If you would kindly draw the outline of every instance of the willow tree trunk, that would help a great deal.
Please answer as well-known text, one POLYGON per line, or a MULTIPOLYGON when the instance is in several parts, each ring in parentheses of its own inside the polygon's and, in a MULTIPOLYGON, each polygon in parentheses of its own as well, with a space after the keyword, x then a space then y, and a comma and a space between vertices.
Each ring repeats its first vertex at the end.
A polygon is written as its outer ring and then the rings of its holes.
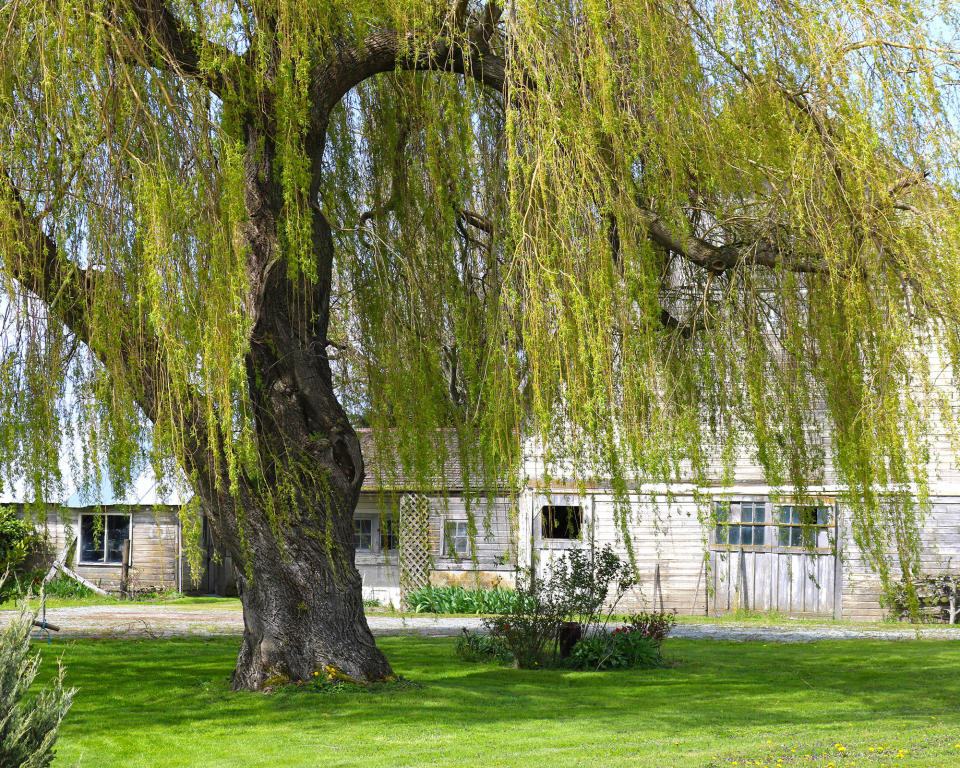
MULTIPOLYGON (((282 203, 270 133, 248 125, 245 188, 248 221, 245 230, 249 292, 247 309, 252 322, 246 361, 248 396, 255 423, 260 470, 256 478, 245 477, 240 492, 228 495, 210 482, 201 483, 201 493, 219 538, 226 544, 238 565, 245 633, 233 678, 233 688, 259 689, 271 684, 310 679, 316 672, 364 682, 393 679, 391 667, 375 644, 363 611, 360 576, 354 564, 353 515, 365 474, 359 440, 335 394, 326 349, 333 256, 332 234, 326 219, 315 205, 312 211, 312 256, 317 267, 315 280, 289 268, 290 256, 283 251, 278 233, 282 203)), ((310 148, 311 159, 319 167, 322 144, 310 148)))

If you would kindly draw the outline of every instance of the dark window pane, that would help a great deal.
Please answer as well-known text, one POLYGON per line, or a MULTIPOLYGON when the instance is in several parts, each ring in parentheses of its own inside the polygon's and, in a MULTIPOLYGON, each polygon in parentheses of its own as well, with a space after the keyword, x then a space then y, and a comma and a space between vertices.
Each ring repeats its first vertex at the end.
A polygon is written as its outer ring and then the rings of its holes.
POLYGON ((732 545, 740 545, 740 527, 735 525, 729 527, 729 543, 732 545))
POLYGON ((779 546, 783 547, 790 546, 790 534, 791 528, 785 525, 781 525, 778 530, 779 530, 779 546))
POLYGON ((748 503, 741 504, 741 518, 742 522, 748 523, 753 521, 753 505, 748 503))
POLYGON ((798 547, 802 546, 802 528, 798 526, 791 527, 792 536, 791 534, 791 546, 798 547))
POLYGON ((766 508, 765 504, 759 503, 754 505, 754 510, 753 521, 756 523, 764 523, 766 520, 766 508))
POLYGON ((398 532, 395 521, 391 519, 382 520, 381 533, 381 550, 396 550, 398 547, 398 532))
POLYGON ((723 544, 727 543, 727 539, 728 527, 724 525, 717 525, 715 533, 716 544, 723 544))
POLYGON ((826 507, 820 507, 817 511, 817 524, 823 526, 829 525, 831 521, 830 516, 830 509, 826 507))
POLYGON ((575 539, 580 538, 582 518, 582 507, 572 505, 548 505, 541 508, 542 530, 542 538, 553 539, 575 539))
POLYGON ((372 520, 368 519, 354 519, 354 538, 356 550, 370 550, 372 545, 372 520))
POLYGON ((730 520, 730 506, 728 502, 717 502, 714 507, 716 522, 721 523, 726 522, 730 520))
POLYGON ((753 544, 752 529, 750 526, 743 526, 740 530, 741 544, 748 546, 753 544))
POLYGON ((122 563, 122 556, 123 544, 129 537, 130 528, 129 517, 121 515, 108 515, 106 518, 106 542, 107 546, 106 553, 106 561, 112 563, 122 563))
POLYGON ((103 562, 104 556, 104 544, 105 524, 104 515, 81 515, 81 561, 92 562, 103 562))
POLYGON ((753 542, 755 546, 763 545, 765 542, 765 528, 761 526, 754 526, 753 531, 753 542))

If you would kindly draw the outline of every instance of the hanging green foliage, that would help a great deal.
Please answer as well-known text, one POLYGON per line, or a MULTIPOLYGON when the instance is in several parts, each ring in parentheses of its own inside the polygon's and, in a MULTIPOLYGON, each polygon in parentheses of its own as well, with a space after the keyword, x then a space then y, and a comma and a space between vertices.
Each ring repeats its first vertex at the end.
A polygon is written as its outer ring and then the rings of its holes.
MULTIPOLYGON (((24 478, 38 500, 60 482, 57 458, 63 439, 78 441, 88 478, 104 466, 120 486, 146 452, 162 477, 178 461, 205 498, 235 499, 236 539, 255 549, 253 498, 280 539, 310 483, 322 488, 300 436, 270 437, 263 431, 283 386, 304 388, 304 368, 282 375, 288 339, 315 364, 355 423, 374 427, 380 473, 402 471, 428 485, 456 457, 474 493, 515 485, 527 440, 581 481, 609 477, 620 498, 643 482, 710 484, 730 478, 739 455, 758 461, 771 484, 801 494, 813 484, 835 481, 848 488, 857 541, 884 574, 891 547, 905 573, 916 570, 917 533, 937 455, 958 443, 954 370, 960 356, 958 221, 958 11, 954 3, 927 1, 597 0, 430 1, 376 0, 180 1, 73 0, 51 4, 12 0, 0 9, 0 271, 5 299, 0 370, 0 476, 6 484, 24 478)), ((334 548, 341 533, 327 518, 311 532, 334 548)), ((336 447, 335 433, 319 430, 314 444, 336 447)))

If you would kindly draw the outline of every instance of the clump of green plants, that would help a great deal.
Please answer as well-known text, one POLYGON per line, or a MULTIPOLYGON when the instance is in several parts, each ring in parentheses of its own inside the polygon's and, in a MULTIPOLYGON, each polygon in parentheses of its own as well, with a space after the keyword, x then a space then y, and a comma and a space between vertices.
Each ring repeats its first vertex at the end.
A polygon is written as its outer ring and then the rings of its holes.
POLYGON ((30 524, 17 516, 13 507, 0 507, 0 574, 10 574, 0 585, 0 603, 17 598, 29 587, 32 579, 23 569, 25 561, 41 542, 41 538, 30 524))
POLYGON ((511 663, 514 658, 503 639, 482 633, 471 632, 465 629, 457 639, 456 650, 456 655, 464 661, 475 662, 489 662, 494 661, 502 663, 511 663))
POLYGON ((597 669, 653 668, 662 665, 661 645, 653 641, 650 636, 628 626, 616 628, 611 633, 604 633, 582 638, 573 646, 569 661, 570 666, 579 669, 597 669))
POLYGON ((606 636, 607 626, 618 604, 626 592, 637 583, 632 568, 607 545, 597 552, 571 550, 553 562, 548 575, 542 578, 521 578, 518 584, 516 601, 510 610, 486 620, 485 625, 490 635, 503 643, 520 668, 530 668, 553 665, 571 656, 574 647, 580 639, 606 636))
POLYGON ((503 587, 494 587, 489 589, 475 588, 465 588, 457 585, 443 586, 428 586, 409 592, 404 600, 412 611, 420 613, 454 614, 458 613, 471 614, 495 614, 513 612, 517 606, 518 594, 516 590, 503 587))
POLYGON ((643 613, 631 615, 628 624, 629 629, 647 638, 656 645, 661 645, 676 625, 676 611, 643 613))
MULTIPOLYGON (((30 653, 30 631, 36 613, 27 609, 25 604, 19 614, 0 634, 0 768, 44 768, 52 762, 60 725, 70 706, 75 690, 63 688, 64 671, 62 667, 50 685, 38 691, 31 689, 40 664, 40 655, 30 653)), ((6 579, 0 575, 0 588, 6 579)))
MULTIPOLYGON (((45 593, 48 597, 67 598, 81 598, 88 597, 94 594, 90 588, 64 575, 58 575, 46 584, 44 588, 45 593)), ((34 585, 33 589, 37 589, 34 585)))

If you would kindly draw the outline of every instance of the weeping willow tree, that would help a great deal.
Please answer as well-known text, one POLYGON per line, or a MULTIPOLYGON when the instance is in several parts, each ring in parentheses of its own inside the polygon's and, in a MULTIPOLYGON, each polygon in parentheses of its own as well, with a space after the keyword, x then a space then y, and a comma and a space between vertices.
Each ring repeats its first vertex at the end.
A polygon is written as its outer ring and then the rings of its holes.
POLYGON ((367 628, 353 555, 352 515, 366 471, 352 413, 374 425, 379 462, 429 479, 456 449, 477 486, 514 484, 525 440, 532 438, 581 477, 608 476, 621 493, 641 482, 715 481, 745 450, 761 464, 771 484, 802 491, 832 471, 848 489, 857 540, 882 571, 892 550, 907 573, 914 569, 918 520, 929 487, 931 434, 957 435, 952 368, 960 355, 960 221, 957 190, 958 11, 951 2, 832 0, 424 0, 9 0, 0 9, 0 261, 5 299, 0 372, 0 472, 41 498, 59 483, 58 454, 65 441, 82 447, 78 471, 93 482, 103 466, 118 486, 148 460, 162 478, 181 471, 240 571, 245 630, 232 684, 254 689, 330 667, 353 680, 388 680, 393 674, 367 628))

